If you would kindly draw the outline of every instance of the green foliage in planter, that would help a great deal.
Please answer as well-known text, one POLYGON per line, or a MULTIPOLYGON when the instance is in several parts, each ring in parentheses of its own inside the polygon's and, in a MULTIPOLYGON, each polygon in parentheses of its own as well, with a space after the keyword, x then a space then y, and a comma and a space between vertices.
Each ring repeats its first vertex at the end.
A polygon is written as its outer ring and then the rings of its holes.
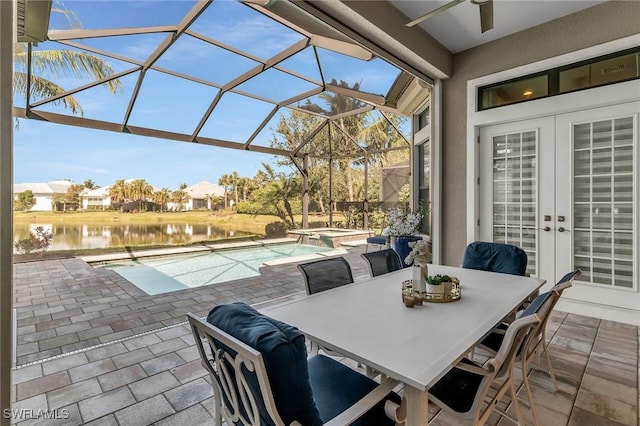
POLYGON ((439 285, 443 283, 452 281, 452 279, 450 276, 446 275, 436 274, 438 275, 431 276, 427 276, 426 279, 426 283, 430 285, 439 285))

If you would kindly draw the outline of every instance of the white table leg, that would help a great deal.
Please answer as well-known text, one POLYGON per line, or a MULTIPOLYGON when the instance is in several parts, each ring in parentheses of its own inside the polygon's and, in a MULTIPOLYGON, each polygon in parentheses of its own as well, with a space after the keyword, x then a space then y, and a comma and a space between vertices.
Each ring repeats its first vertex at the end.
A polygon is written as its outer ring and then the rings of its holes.
POLYGON ((428 422, 428 393, 407 385, 404 386, 404 397, 406 401, 407 417, 406 426, 427 426, 428 422))

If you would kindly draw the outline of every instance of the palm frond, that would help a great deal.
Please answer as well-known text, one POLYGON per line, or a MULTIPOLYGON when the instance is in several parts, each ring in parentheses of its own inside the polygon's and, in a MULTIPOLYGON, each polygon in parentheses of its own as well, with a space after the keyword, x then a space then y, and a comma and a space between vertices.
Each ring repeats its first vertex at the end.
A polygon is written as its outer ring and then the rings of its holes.
POLYGON ((71 28, 82 28, 82 24, 77 15, 74 11, 69 9, 65 6, 63 2, 58 0, 58 1, 53 2, 52 9, 51 7, 51 12, 59 13, 63 15, 66 19, 71 28))
MULTIPOLYGON (((30 96, 34 99, 45 99, 65 93, 66 90, 49 80, 31 75, 30 96)), ((52 104, 57 105, 61 104, 66 108, 71 110, 73 114, 78 114, 83 116, 84 112, 81 106, 73 96, 69 95, 51 102, 52 104)), ((13 75, 14 79, 14 91, 18 93, 26 94, 27 88, 26 82, 27 78, 26 74, 22 72, 14 71, 13 75)))
MULTIPOLYGON (((44 78, 49 75, 53 77, 73 77, 79 79, 88 78, 94 81, 102 79, 115 74, 114 69, 106 61, 90 53, 71 50, 34 50, 32 54, 31 62, 32 74, 40 75, 44 78)), ((115 79, 104 84, 113 94, 122 91, 123 86, 119 79, 115 79)), ((26 65, 27 50, 20 52, 16 52, 15 58, 16 62, 26 65)))

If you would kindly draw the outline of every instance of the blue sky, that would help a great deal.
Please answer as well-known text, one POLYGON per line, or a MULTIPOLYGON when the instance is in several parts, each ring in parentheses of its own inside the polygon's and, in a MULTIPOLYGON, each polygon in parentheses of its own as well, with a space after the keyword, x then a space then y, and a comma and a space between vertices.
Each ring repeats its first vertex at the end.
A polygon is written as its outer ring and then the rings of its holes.
MULTIPOLYGON (((263 162, 274 163, 271 155, 47 123, 34 120, 21 120, 14 136, 14 182, 21 183, 68 179, 80 183, 89 178, 102 187, 118 179, 144 178, 155 187, 175 189, 183 182, 189 185, 205 180, 216 184, 221 175, 236 171, 242 176, 254 176, 263 162)), ((216 88, 174 78, 158 71, 148 71, 129 121, 133 125, 190 134, 217 93, 216 88)), ((194 31, 265 60, 301 39, 301 35, 232 0, 216 0, 191 27, 194 31)), ((171 1, 85 1, 64 1, 66 8, 76 13, 84 28, 95 29, 165 25, 174 25, 195 2, 189 0, 171 1)), ((236 56, 191 36, 183 37, 156 64, 161 67, 219 84, 223 84, 255 66, 259 62, 236 56)), ((272 108, 271 104, 227 92, 201 131, 202 136, 244 143, 272 108)), ((384 95, 399 71, 380 59, 365 62, 319 48, 325 80, 341 79, 353 84, 359 81, 362 90, 384 95)), ((122 94, 113 96, 101 86, 74 94, 83 108, 85 117, 121 123, 137 78, 136 73, 121 79, 124 89, 122 94)), ((274 69, 240 85, 239 90, 277 101, 281 101, 317 86, 274 69)), ((165 36, 156 34, 81 40, 84 44, 137 60, 144 60, 165 36)), ((316 80, 320 79, 312 49, 308 48, 283 62, 283 66, 316 80)), ((281 115, 279 111, 253 143, 267 147, 274 128, 281 115)), ((53 13, 50 24, 51 29, 65 29, 70 26, 61 15, 53 13)), ((67 90, 88 83, 77 79, 55 79, 67 90)), ((132 63, 106 58, 117 72, 133 68, 132 63)), ((69 48, 56 43, 45 42, 36 49, 54 49, 69 48)), ((40 110, 70 114, 59 107, 44 104, 40 110)), ((16 95, 14 104, 24 107, 24 99, 16 95)))

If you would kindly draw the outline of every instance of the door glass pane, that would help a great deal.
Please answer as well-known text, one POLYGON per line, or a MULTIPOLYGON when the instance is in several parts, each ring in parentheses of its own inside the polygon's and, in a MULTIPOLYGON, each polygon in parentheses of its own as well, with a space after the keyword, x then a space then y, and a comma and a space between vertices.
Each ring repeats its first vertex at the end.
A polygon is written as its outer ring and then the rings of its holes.
POLYGON ((573 236, 574 266, 582 269, 584 274, 580 277, 580 281, 595 284, 624 288, 633 288, 633 219, 635 212, 633 186, 633 117, 619 119, 600 121, 573 126, 574 189, 573 210, 573 219, 574 229, 573 236))
POLYGON ((492 138, 493 158, 493 241, 510 244, 520 247, 527 253, 528 261, 527 272, 535 275, 537 271, 537 248, 536 229, 537 215, 537 131, 496 135, 492 138))
POLYGON ((631 146, 633 141, 633 121, 632 117, 626 117, 628 118, 616 119, 614 122, 615 131, 614 134, 614 145, 617 146, 623 145, 624 146, 631 146))

